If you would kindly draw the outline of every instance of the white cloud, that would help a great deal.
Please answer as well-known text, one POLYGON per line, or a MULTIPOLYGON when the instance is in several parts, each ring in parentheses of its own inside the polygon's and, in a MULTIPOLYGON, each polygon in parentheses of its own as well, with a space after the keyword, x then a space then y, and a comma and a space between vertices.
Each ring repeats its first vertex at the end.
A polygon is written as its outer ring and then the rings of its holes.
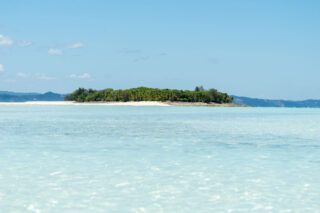
POLYGON ((40 80, 54 80, 57 78, 49 76, 48 76, 45 74, 41 73, 37 73, 33 74, 33 75, 21 72, 18 72, 17 75, 18 78, 30 78, 28 77, 34 78, 40 80))
POLYGON ((48 76, 44 74, 38 73, 36 73, 35 76, 37 79, 42 80, 55 80, 56 78, 48 76))
POLYGON ((4 37, 6 36, 0 34, 0 46, 9 46, 13 44, 14 43, 12 39, 8 37, 4 37))
POLYGON ((76 42, 78 43, 74 43, 67 46, 69 48, 76 49, 74 48, 79 48, 84 46, 84 44, 80 42, 76 42))
POLYGON ((91 77, 91 75, 87 73, 83 73, 85 74, 79 75, 73 74, 69 75, 69 79, 70 78, 76 79, 74 78, 83 79, 90 79, 91 77))
POLYGON ((49 54, 54 55, 62 55, 63 54, 62 50, 58 49, 50 48, 48 52, 49 54))
POLYGON ((4 68, 2 64, 0 64, 0 72, 4 72, 4 68))
POLYGON ((32 42, 28 41, 21 41, 20 43, 19 41, 17 45, 21 47, 25 47, 33 45, 32 44, 32 42))
POLYGON ((16 42, 12 40, 12 39, 1 34, 0 35, 0 46, 10 46, 14 44, 15 44, 20 47, 26 47, 32 45, 32 42, 28 41, 24 41, 16 42))
POLYGON ((27 74, 22 72, 18 72, 17 75, 19 78, 25 78, 29 76, 27 74))
POLYGON ((87 73, 85 73, 79 76, 78 77, 83 79, 86 78, 91 78, 91 75, 87 73))

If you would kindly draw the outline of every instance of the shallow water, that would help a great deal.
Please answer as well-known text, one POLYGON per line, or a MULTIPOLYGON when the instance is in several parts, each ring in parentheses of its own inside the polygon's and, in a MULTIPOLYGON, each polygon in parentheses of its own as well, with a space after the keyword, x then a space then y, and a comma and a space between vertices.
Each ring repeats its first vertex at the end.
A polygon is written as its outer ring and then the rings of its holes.
POLYGON ((199 107, 143 107, 121 106, 0 106, 0 212, 33 212, 37 213, 50 212, 175 212, 320 212, 320 109, 264 108, 221 108, 199 107))

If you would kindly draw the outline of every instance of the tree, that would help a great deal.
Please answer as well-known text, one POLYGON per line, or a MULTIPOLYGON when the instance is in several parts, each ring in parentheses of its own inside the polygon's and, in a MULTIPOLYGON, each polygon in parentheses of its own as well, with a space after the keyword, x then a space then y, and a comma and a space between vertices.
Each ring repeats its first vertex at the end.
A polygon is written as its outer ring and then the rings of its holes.
POLYGON ((162 89, 142 87, 122 90, 104 89, 106 90, 98 90, 79 88, 69 95, 65 96, 65 100, 81 102, 90 101, 171 101, 194 102, 203 102, 207 103, 211 102, 222 103, 229 103, 233 102, 233 98, 229 96, 225 93, 220 92, 215 89, 211 89, 206 92, 202 86, 196 86, 195 91, 183 90, 162 89))
POLYGON ((209 92, 210 101, 213 102, 218 102, 219 97, 218 99, 218 97, 219 95, 217 90, 215 89, 210 89, 209 92))

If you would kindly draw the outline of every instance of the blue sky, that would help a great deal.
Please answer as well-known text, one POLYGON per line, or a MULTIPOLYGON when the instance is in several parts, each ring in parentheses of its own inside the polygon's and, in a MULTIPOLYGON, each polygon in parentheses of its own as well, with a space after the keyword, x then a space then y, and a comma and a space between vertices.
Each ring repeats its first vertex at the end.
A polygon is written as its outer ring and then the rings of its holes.
POLYGON ((0 90, 27 92, 41 92, 50 91, 68 93, 79 87, 100 89, 105 88, 128 88, 142 86, 165 88, 193 89, 197 85, 202 85, 206 88, 213 88, 236 95, 263 98, 299 99, 320 98, 320 12, 320 1, 274 0, 222 0, 163 0, 159 1, 141 0, 107 0, 79 1, 57 0, 53 1, 27 0, 0 1, 0 90))

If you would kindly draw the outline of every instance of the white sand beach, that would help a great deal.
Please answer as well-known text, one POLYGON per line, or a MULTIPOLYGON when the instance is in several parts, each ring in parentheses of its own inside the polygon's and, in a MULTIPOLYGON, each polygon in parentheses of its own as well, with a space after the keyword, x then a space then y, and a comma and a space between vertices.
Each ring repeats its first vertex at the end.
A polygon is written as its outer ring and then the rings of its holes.
POLYGON ((140 101, 118 102, 84 102, 64 101, 29 101, 25 102, 0 102, 0 106, 3 105, 87 105, 108 106, 197 106, 218 107, 248 107, 247 105, 235 104, 223 104, 213 103, 191 102, 169 102, 147 101, 140 101))
POLYGON ((161 102, 151 101, 131 102, 86 102, 82 103, 70 101, 29 101, 27 102, 0 102, 0 105, 97 105, 116 106, 170 106, 169 104, 161 102))

